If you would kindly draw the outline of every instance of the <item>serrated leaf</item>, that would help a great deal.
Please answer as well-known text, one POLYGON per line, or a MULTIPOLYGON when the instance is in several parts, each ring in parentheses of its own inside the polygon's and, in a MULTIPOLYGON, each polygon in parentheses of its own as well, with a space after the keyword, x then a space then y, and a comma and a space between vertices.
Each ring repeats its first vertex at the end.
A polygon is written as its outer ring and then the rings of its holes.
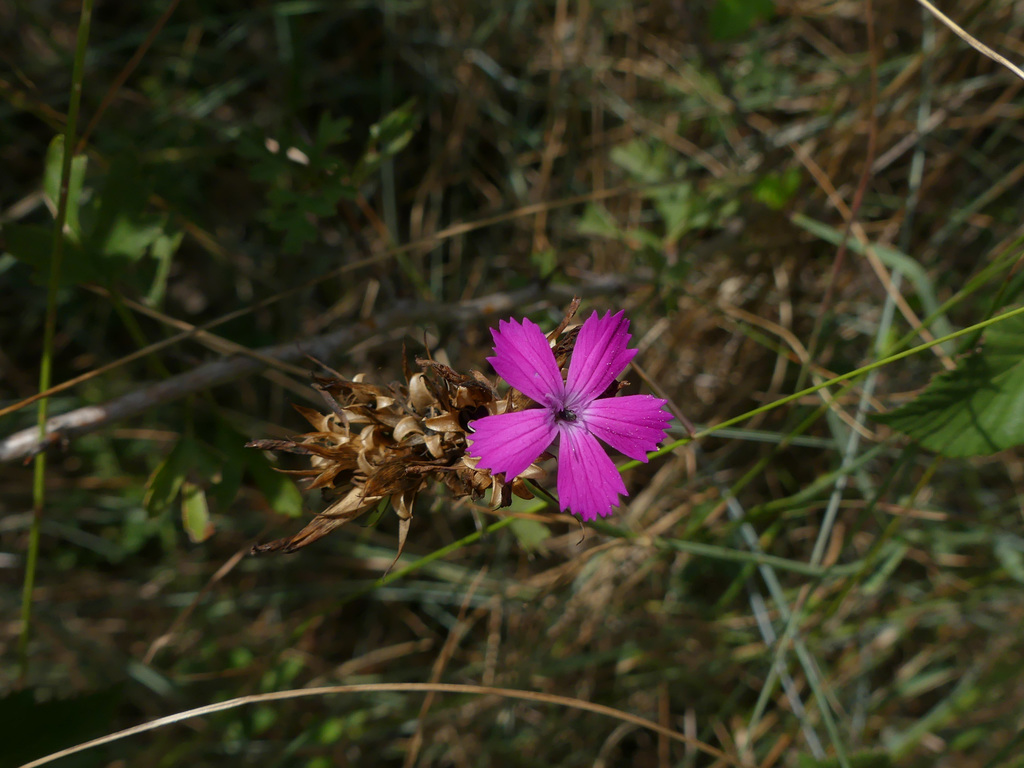
POLYGON ((272 509, 279 513, 292 517, 297 517, 302 513, 303 501, 301 494, 291 479, 286 475, 276 472, 271 464, 261 452, 249 450, 245 454, 246 464, 257 486, 263 494, 272 509))
POLYGON ((328 112, 323 112, 320 117, 316 134, 316 142, 313 148, 315 153, 321 154, 333 145, 344 143, 348 140, 352 121, 347 117, 333 118, 328 112))
MULTIPOLYGON (((57 135, 51 140, 46 154, 43 181, 44 194, 52 211, 56 212, 59 198, 64 152, 64 135, 57 135)), ((66 220, 66 226, 78 241, 82 231, 79 219, 79 211, 88 158, 84 155, 77 155, 72 158, 68 189, 66 220)))
POLYGON ((955 370, 939 374, 915 400, 891 412, 874 416, 877 421, 884 423, 918 441, 923 447, 949 457, 961 457, 990 454, 1024 443, 1024 316, 1018 315, 992 326, 986 330, 981 350, 962 359, 955 370))

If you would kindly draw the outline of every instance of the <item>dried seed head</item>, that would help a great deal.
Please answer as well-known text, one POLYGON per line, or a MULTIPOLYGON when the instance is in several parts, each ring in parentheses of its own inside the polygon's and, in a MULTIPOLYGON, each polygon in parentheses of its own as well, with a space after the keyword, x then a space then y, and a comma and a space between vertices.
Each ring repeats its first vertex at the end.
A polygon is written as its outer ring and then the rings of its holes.
POLYGON ((491 488, 494 507, 510 504, 512 492, 526 499, 532 496, 522 479, 538 478, 542 473, 535 465, 509 485, 485 469, 477 469, 475 460, 465 455, 468 425, 473 419, 506 411, 511 405, 507 398, 499 398, 490 382, 482 374, 463 375, 434 360, 418 359, 421 371, 408 375, 406 384, 383 387, 365 382, 362 373, 353 379, 314 377, 314 387, 324 395, 330 409, 328 413, 297 405, 293 407, 310 423, 313 430, 286 440, 256 440, 247 444, 251 447, 310 456, 310 468, 281 471, 304 478, 307 489, 322 489, 331 502, 297 535, 253 547, 253 552, 296 551, 367 512, 387 497, 400 520, 399 556, 409 528, 417 495, 432 481, 444 482, 457 498, 479 498, 491 488))
MULTIPOLYGON (((490 488, 493 508, 509 506, 512 494, 528 499, 533 497, 524 480, 535 480, 544 473, 534 464, 508 484, 503 476, 477 466, 477 459, 466 455, 468 424, 477 418, 535 406, 532 401, 514 390, 501 399, 489 379, 475 370, 467 376, 431 359, 416 359, 421 371, 411 372, 403 356, 404 383, 383 387, 366 382, 364 373, 350 379, 314 376, 314 387, 322 394, 329 412, 293 405, 309 423, 313 430, 286 440, 253 440, 247 447, 307 455, 310 466, 304 469, 280 471, 303 478, 307 489, 321 489, 329 504, 296 535, 253 547, 252 553, 296 551, 388 500, 400 519, 398 559, 410 528, 416 496, 431 482, 439 481, 447 486, 456 498, 480 498, 490 488)), ((580 302, 574 299, 559 326, 549 334, 559 367, 563 369, 571 354, 578 329, 565 331, 580 302)))

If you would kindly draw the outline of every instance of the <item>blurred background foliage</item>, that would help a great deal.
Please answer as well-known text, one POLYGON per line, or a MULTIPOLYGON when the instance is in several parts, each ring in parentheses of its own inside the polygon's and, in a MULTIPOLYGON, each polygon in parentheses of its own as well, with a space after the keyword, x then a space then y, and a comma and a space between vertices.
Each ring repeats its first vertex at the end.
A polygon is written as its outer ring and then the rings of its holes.
MULTIPOLYGON (((585 530, 550 507, 516 502, 516 521, 381 585, 395 548, 395 517, 345 528, 295 556, 245 557, 253 542, 290 534, 322 503, 273 469, 299 465, 242 448, 246 441, 305 429, 289 403, 318 404, 305 358, 189 388, 189 373, 232 354, 348 329, 349 340, 323 361, 343 374, 386 384, 427 344, 437 359, 490 374, 488 329, 511 313, 553 328, 574 293, 591 309, 626 309, 639 350, 632 388, 653 387, 699 426, 717 423, 926 339, 974 323, 1021 301, 1022 82, 968 47, 915 4, 830 0, 371 2, 194 0, 96 5, 88 46, 59 289, 53 382, 63 382, 234 311, 240 316, 53 395, 51 414, 142 397, 132 416, 82 432, 51 451, 27 667, 18 662, 20 593, 32 518, 31 468, 14 455, 0 467, 0 767, 18 763, 123 726, 235 696, 322 684, 439 681, 511 687, 578 697, 652 719, 751 766, 1022 765, 1024 532, 1021 525, 1020 345, 1010 331, 947 344, 886 366, 852 387, 800 398, 625 472, 631 498, 607 523, 585 530), (975 404, 1010 434, 987 444, 955 410, 973 392, 997 393, 975 404), (991 341, 993 350, 915 399, 932 377, 991 341), (909 404, 885 424, 865 416, 909 404)), ((387 693, 268 703, 176 725, 87 753, 62 765, 710 766, 727 764, 629 724, 562 708, 501 698, 387 693)), ((7 407, 36 393, 79 3, 66 0, 0 0, 0 405, 7 407)), ((489 509, 452 501, 441 490, 420 499, 402 568, 493 523, 489 509)), ((972 34, 1013 58, 1023 58, 1024 4, 1010 0, 969 0, 948 9, 972 34)), ((2 416, 2 438, 33 425, 34 407, 2 416)))

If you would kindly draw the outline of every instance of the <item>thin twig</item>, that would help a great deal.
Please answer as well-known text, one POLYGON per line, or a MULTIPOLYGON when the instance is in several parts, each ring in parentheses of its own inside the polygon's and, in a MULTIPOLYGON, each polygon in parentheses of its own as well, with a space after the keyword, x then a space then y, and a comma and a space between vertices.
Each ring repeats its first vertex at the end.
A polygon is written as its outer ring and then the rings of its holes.
MULTIPOLYGON (((458 304, 438 306, 418 302, 405 305, 376 317, 372 326, 362 323, 349 325, 331 333, 256 350, 249 356, 233 356, 203 364, 190 371, 99 405, 83 407, 48 419, 44 438, 36 428, 22 430, 0 441, 0 461, 11 461, 36 455, 52 444, 93 431, 113 422, 128 418, 202 390, 257 373, 265 368, 269 359, 288 362, 306 359, 309 355, 324 359, 370 335, 421 323, 437 321, 464 323, 485 316, 515 311, 527 303, 545 299, 564 301, 572 297, 580 288, 554 285, 543 289, 529 288, 514 292, 495 293, 458 304)), ((621 278, 588 279, 585 291, 590 295, 613 292, 626 287, 621 278)))
POLYGON ((76 155, 84 152, 90 137, 98 122, 121 88, 134 71, 174 12, 181 0, 170 0, 162 16, 151 29, 130 60, 122 69, 109 88, 80 139, 76 148, 76 155))

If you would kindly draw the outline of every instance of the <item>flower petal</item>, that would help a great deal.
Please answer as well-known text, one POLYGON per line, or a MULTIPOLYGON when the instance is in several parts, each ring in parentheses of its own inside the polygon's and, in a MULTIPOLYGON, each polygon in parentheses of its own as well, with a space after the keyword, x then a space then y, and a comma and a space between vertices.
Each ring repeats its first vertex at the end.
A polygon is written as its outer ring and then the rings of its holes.
POLYGON ((473 433, 467 436, 470 446, 467 453, 479 458, 478 466, 489 469, 494 473, 505 473, 506 481, 510 481, 524 471, 553 441, 557 432, 551 413, 543 408, 489 416, 470 422, 473 433))
POLYGON ((577 397, 585 402, 600 396, 612 381, 622 372, 636 354, 636 349, 626 349, 631 336, 628 331, 629 321, 621 311, 613 315, 608 311, 602 318, 595 312, 583 323, 576 341, 570 364, 565 391, 572 397, 577 397))
POLYGON ((560 401, 564 391, 564 384, 548 340, 538 325, 524 317, 521 325, 513 320, 499 322, 499 330, 491 330, 494 343, 495 356, 488 358, 498 375, 513 387, 541 405, 548 406, 560 401))
POLYGON ((619 505, 619 495, 628 495, 622 479, 611 460, 594 437, 578 425, 563 425, 559 428, 560 438, 557 485, 561 509, 578 514, 585 521, 609 515, 614 507, 619 505))
POLYGON ((659 442, 664 439, 667 427, 672 417, 663 408, 666 401, 647 395, 631 395, 622 397, 602 398, 594 401, 587 406, 580 419, 590 432, 618 451, 633 459, 646 462, 648 452, 655 450, 659 442))

